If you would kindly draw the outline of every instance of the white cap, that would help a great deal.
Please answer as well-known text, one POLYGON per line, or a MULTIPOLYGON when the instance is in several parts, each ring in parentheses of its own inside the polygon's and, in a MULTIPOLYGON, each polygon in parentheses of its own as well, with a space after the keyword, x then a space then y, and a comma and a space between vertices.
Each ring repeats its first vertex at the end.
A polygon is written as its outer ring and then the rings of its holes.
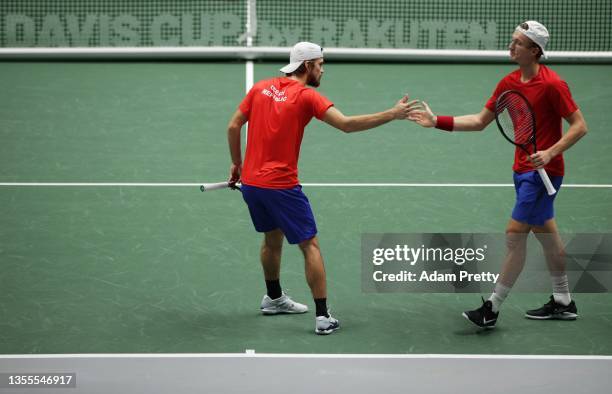
POLYGON ((280 69, 281 72, 286 73, 291 73, 298 69, 303 62, 309 60, 317 59, 323 57, 323 49, 318 45, 313 43, 307 42, 299 42, 292 47, 290 54, 290 63, 280 69))
POLYGON ((549 35, 548 31, 546 27, 540 23, 536 21, 527 21, 517 26, 515 30, 525 35, 541 48, 544 59, 546 55, 544 49, 549 40, 549 35))

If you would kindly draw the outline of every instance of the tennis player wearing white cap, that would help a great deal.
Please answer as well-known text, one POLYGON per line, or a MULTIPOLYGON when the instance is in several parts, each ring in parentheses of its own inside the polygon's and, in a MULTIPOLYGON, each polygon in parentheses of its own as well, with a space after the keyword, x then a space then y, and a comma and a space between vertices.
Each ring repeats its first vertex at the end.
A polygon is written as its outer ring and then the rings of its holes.
POLYGON ((317 237, 317 227, 309 202, 302 190, 298 177, 298 159, 305 126, 315 117, 346 133, 371 129, 396 119, 406 119, 419 103, 415 100, 410 103, 405 95, 392 108, 378 113, 355 116, 345 116, 325 97, 312 88, 319 86, 323 72, 323 49, 318 45, 307 42, 300 42, 293 47, 290 54, 290 63, 279 70, 286 75, 257 82, 243 100, 229 122, 228 139, 232 163, 230 169, 230 183, 242 182, 241 190, 256 231, 264 233, 260 256, 267 290, 260 305, 263 314, 294 313, 307 313, 307 306, 296 302, 282 292, 280 284, 280 270, 282 246, 285 237, 290 244, 298 244, 305 258, 305 273, 316 307, 315 332, 322 335, 329 334, 339 328, 339 322, 329 314, 327 304, 326 275, 317 237), (244 164, 242 160, 240 138, 241 128, 248 120, 249 128, 244 164))
POLYGON ((479 327, 492 328, 496 325, 499 309, 521 272, 525 263, 526 237, 532 231, 541 243, 551 277, 553 293, 548 303, 540 308, 527 311, 525 317, 532 319, 542 320, 549 319, 574 320, 578 316, 575 302, 571 299, 565 266, 563 246, 554 216, 553 202, 557 194, 548 195, 536 169, 544 167, 556 189, 560 189, 564 173, 563 153, 587 133, 587 126, 582 114, 573 99, 567 84, 559 75, 538 61, 545 55, 545 48, 549 40, 549 33, 545 26, 535 21, 527 21, 516 27, 509 45, 511 59, 518 64, 519 68, 502 79, 480 113, 455 117, 434 115, 429 107, 424 103, 425 111, 413 115, 412 119, 424 127, 434 127, 448 131, 481 131, 494 120, 495 102, 501 93, 508 90, 517 90, 525 96, 533 108, 536 118, 537 152, 529 157, 516 147, 513 167, 516 196, 516 202, 506 229, 507 253, 494 291, 479 309, 464 312, 463 316, 479 327), (570 124, 567 132, 563 135, 562 118, 570 124))

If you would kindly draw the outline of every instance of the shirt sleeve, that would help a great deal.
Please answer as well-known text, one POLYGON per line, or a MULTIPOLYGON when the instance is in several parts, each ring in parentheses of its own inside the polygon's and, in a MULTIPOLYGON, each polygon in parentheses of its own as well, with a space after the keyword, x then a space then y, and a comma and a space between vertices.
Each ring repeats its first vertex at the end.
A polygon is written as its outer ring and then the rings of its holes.
POLYGON ((312 113, 317 119, 322 120, 322 119, 329 108, 334 105, 330 100, 313 89, 310 89, 311 93, 311 99, 312 113))
POLYGON ((253 98, 257 89, 257 85, 254 85, 243 99, 238 108, 245 116, 247 119, 249 118, 252 106, 253 98))
POLYGON ((492 112, 495 112, 495 107, 497 99, 506 89, 506 84, 505 79, 507 78, 503 78, 497 85, 491 96, 487 102, 486 101, 485 107, 492 112))
POLYGON ((557 80, 549 85, 549 96, 552 104, 555 109, 561 117, 565 118, 575 112, 578 108, 577 104, 573 100, 569 87, 565 81, 561 80, 557 80))

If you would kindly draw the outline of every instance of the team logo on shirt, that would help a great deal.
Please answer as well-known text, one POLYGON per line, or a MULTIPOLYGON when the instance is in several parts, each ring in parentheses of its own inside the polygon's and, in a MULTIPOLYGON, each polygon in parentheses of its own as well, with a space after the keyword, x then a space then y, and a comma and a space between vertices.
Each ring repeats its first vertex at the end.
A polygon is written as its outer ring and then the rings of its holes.
POLYGON ((272 85, 271 85, 269 90, 265 88, 263 89, 261 93, 267 96, 272 98, 277 102, 283 102, 287 100, 287 98, 285 95, 285 91, 280 91, 272 85))

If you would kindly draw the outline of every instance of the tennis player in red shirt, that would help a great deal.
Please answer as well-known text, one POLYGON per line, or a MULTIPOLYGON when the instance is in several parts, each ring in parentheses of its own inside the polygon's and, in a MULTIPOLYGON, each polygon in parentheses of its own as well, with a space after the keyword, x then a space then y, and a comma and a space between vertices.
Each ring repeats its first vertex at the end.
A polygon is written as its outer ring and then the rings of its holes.
POLYGON ((553 294, 543 307, 525 312, 527 318, 540 320, 549 319, 574 320, 577 316, 577 308, 570 295, 567 275, 565 271, 564 251, 554 216, 553 202, 557 194, 548 195, 536 169, 544 167, 557 191, 561 187, 564 171, 563 153, 587 133, 587 126, 582 114, 573 99, 567 84, 558 74, 539 62, 549 38, 549 33, 545 26, 535 21, 527 21, 516 27, 509 45, 510 58, 520 66, 501 80, 483 109, 480 113, 455 117, 434 115, 427 104, 423 103, 425 110, 411 115, 411 119, 425 127, 434 127, 448 131, 481 131, 494 120, 495 104, 497 97, 506 90, 517 90, 525 96, 535 112, 537 129, 537 153, 527 156, 520 148, 516 148, 513 168, 516 193, 516 202, 506 229, 508 250, 494 291, 479 309, 464 312, 463 316, 479 327, 495 328, 500 308, 523 268, 525 260, 527 234, 533 232, 542 245, 551 277, 553 294), (569 127, 564 136, 562 130, 562 118, 568 122, 569 127))
POLYGON ((406 119, 418 106, 418 101, 409 102, 407 96, 400 99, 395 106, 385 111, 369 115, 346 116, 337 109, 332 102, 313 89, 319 86, 323 72, 323 53, 321 47, 313 43, 301 42, 293 47, 290 54, 290 63, 280 70, 285 76, 263 80, 256 83, 243 100, 229 122, 228 139, 232 163, 230 170, 230 183, 242 182, 241 190, 256 231, 265 233, 260 254, 267 290, 260 305, 263 314, 294 313, 306 313, 309 307, 294 301, 282 291, 279 280, 282 247, 285 237, 290 244, 298 244, 305 258, 305 275, 316 305, 315 333, 323 335, 329 334, 340 327, 338 320, 328 314, 327 303, 326 275, 317 237, 317 228, 311 208, 298 179, 298 161, 304 129, 313 117, 323 121, 346 133, 371 129, 396 119, 406 119), (249 121, 247 144, 244 163, 242 159, 240 139, 241 127, 249 121))

